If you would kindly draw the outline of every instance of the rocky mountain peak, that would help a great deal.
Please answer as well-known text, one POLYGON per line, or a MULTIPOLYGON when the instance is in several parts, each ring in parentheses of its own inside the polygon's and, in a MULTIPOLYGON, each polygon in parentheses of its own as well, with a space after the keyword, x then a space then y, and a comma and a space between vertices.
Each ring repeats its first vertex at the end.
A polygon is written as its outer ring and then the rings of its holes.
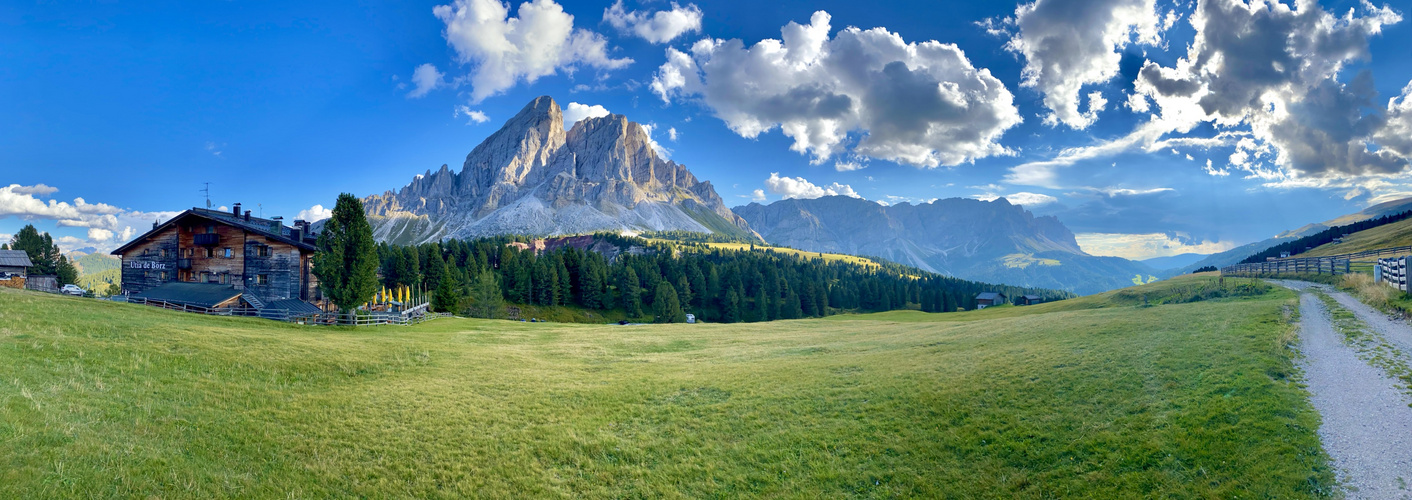
POLYGON ((405 227, 418 226, 410 241, 509 233, 543 235, 621 229, 720 231, 753 236, 745 222, 728 209, 709 183, 700 182, 683 166, 659 157, 647 129, 619 114, 581 120, 565 132, 561 107, 550 97, 543 96, 533 100, 468 154, 460 173, 451 173, 447 167, 421 175, 403 189, 363 200, 370 216, 402 218, 424 217, 428 219, 405 227))

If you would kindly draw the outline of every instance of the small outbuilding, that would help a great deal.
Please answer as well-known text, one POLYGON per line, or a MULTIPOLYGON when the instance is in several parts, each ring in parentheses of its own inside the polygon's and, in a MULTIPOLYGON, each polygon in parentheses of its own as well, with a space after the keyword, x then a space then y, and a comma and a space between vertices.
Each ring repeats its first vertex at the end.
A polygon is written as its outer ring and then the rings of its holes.
POLYGON ((997 306, 1007 304, 1008 297, 1004 293, 998 292, 983 292, 976 295, 976 308, 981 309, 992 306, 997 306))
POLYGON ((1035 295, 1023 295, 1018 302, 1019 305, 1033 305, 1043 303, 1042 297, 1035 295))
POLYGON ((0 250, 0 286, 21 289, 25 287, 28 270, 33 264, 24 250, 0 250))

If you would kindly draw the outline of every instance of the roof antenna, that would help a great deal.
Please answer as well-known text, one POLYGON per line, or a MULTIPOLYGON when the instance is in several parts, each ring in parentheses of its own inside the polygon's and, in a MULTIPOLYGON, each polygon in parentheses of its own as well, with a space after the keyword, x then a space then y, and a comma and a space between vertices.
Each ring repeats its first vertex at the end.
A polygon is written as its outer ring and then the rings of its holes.
POLYGON ((199 191, 205 194, 206 208, 210 209, 212 205, 209 194, 209 182, 204 182, 205 187, 199 191))

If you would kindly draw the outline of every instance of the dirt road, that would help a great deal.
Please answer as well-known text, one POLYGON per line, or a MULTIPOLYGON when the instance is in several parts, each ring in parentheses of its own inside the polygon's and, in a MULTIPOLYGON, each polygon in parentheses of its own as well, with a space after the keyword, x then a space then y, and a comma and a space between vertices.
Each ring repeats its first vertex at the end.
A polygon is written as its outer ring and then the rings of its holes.
POLYGON ((1347 295, 1323 285, 1293 281, 1276 281, 1279 285, 1304 292, 1300 294, 1301 327, 1299 347, 1302 357, 1299 362, 1313 405, 1322 416, 1319 434, 1326 451, 1332 456, 1340 484, 1347 488, 1347 498, 1392 499, 1412 499, 1412 406, 1412 400, 1394 378, 1359 358, 1358 351, 1344 342, 1344 335, 1335 328, 1325 304, 1307 289, 1316 288, 1333 297, 1371 328, 1377 328, 1391 344, 1400 348, 1403 341, 1412 346, 1412 329, 1404 322, 1390 320, 1347 295))

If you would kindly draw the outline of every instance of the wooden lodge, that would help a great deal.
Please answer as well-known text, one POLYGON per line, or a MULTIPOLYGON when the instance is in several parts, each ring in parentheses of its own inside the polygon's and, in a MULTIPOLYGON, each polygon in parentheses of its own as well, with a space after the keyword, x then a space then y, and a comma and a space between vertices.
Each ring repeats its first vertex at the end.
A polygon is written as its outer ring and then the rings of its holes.
POLYGON ((316 309, 323 300, 312 267, 316 238, 306 221, 296 221, 293 228, 283 225, 281 218, 265 219, 251 216, 250 211, 241 212, 241 204, 235 204, 231 212, 197 208, 187 210, 113 251, 122 259, 121 275, 123 292, 137 298, 212 308, 231 307, 302 309, 316 309))
POLYGON ((976 305, 977 309, 982 309, 987 307, 1003 305, 1007 303, 1008 298, 1004 293, 996 292, 983 292, 976 295, 976 305))

